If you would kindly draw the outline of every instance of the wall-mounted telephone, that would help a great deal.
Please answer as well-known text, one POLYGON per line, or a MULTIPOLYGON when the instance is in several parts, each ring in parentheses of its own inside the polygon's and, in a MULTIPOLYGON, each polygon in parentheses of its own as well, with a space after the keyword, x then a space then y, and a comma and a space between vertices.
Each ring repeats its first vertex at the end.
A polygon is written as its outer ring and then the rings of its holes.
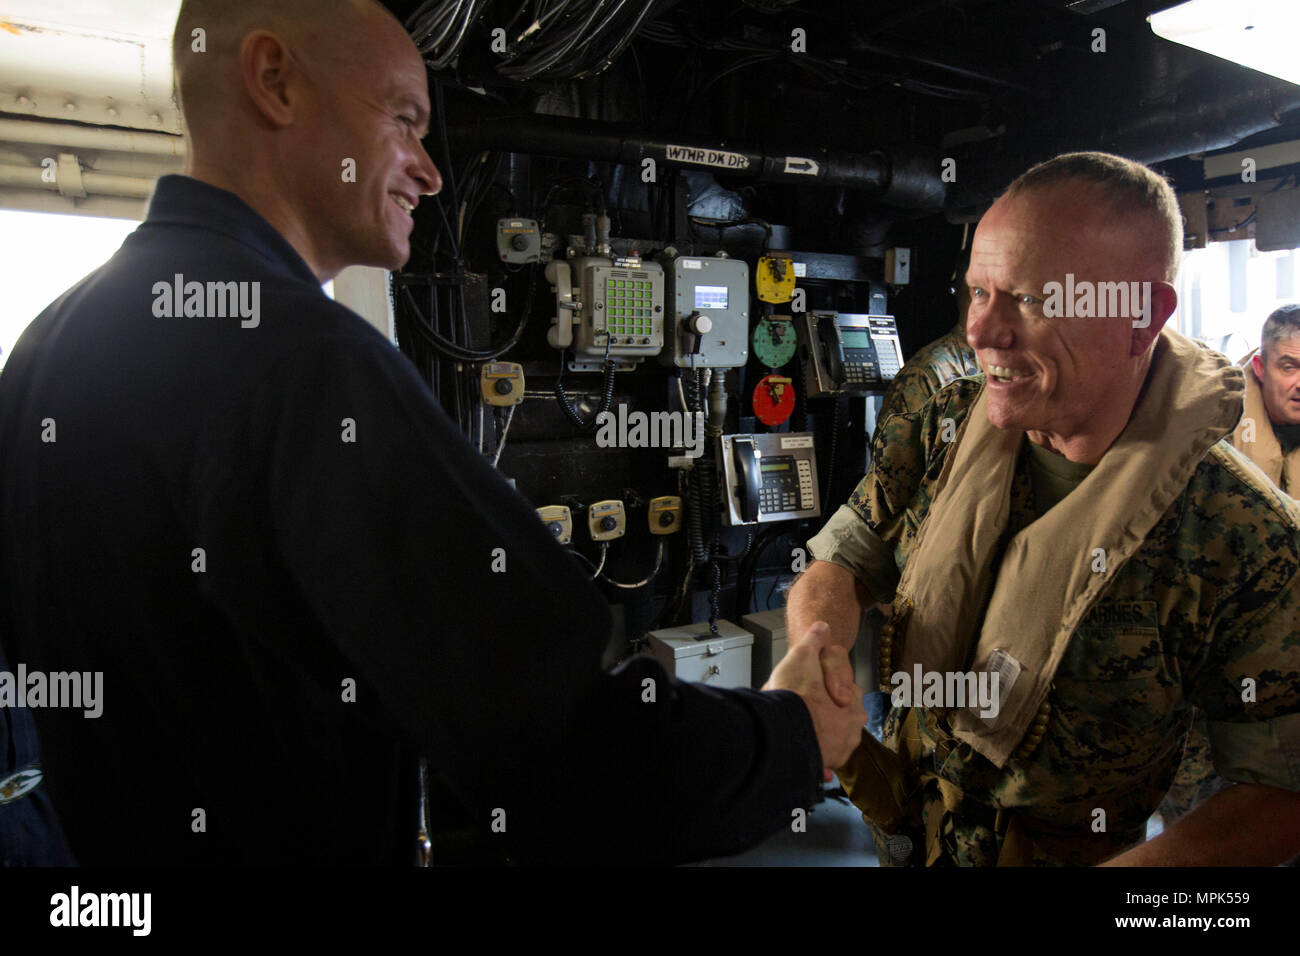
POLYGON ((806 379, 809 398, 824 394, 860 393, 881 389, 897 375, 903 361, 895 320, 892 316, 827 312, 809 312, 806 317, 805 335, 808 365, 806 379))
POLYGON ((571 368, 599 368, 607 352, 610 357, 637 360, 658 354, 664 346, 664 273, 661 265, 634 257, 613 260, 597 256, 585 256, 567 260, 552 260, 546 267, 546 275, 556 294, 557 311, 552 328, 548 332, 548 343, 556 349, 573 349, 575 361, 571 368))
POLYGON ((731 526, 819 516, 821 511, 813 434, 809 433, 723 434, 719 445, 720 467, 723 478, 726 503, 724 521, 731 526))

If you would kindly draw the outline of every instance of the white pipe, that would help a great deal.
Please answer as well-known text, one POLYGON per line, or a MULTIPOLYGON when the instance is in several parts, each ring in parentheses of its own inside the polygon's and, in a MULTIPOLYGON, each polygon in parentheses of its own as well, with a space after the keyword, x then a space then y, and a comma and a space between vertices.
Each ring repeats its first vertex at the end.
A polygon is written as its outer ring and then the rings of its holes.
POLYGON ((0 119, 0 141, 57 146, 72 149, 89 149, 183 157, 186 151, 184 138, 169 134, 85 126, 63 123, 40 122, 27 120, 0 119))
MULTIPOLYGON (((85 191, 90 195, 119 196, 133 198, 146 198, 152 194, 156 180, 138 177, 83 171, 82 178, 85 191)), ((0 164, 0 186, 13 186, 58 191, 58 182, 48 182, 42 177, 43 170, 39 168, 0 164)))

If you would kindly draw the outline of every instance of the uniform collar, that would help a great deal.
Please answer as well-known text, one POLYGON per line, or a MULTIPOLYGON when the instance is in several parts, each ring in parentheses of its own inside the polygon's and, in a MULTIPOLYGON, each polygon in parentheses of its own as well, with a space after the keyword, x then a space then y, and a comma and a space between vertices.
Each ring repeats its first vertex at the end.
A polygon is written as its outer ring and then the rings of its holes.
POLYGON ((247 247, 261 258, 291 275, 317 287, 321 285, 314 273, 290 243, 260 215, 235 194, 187 176, 167 175, 159 179, 149 206, 145 225, 176 225, 204 229, 224 234, 247 247))

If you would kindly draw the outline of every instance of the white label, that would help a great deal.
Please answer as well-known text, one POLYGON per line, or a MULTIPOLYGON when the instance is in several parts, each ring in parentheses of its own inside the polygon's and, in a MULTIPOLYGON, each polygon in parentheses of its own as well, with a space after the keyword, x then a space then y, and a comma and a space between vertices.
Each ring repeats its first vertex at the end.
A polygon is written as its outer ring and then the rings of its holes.
MULTIPOLYGON (((998 700, 997 711, 993 717, 980 717, 990 728, 997 723, 997 715, 1000 715, 1012 689, 1022 669, 1020 663, 1007 652, 1000 648, 993 651, 983 669, 998 676, 998 700)), ((973 709, 978 716, 978 709, 973 709)))
POLYGON ((807 268, 805 263, 795 261, 793 264, 793 272, 796 277, 806 277, 807 268))
POLYGON ((701 260, 689 259, 678 259, 679 263, 683 269, 698 270, 703 269, 703 263, 701 260))
POLYGON ((666 145, 665 150, 667 160, 678 162, 733 169, 747 169, 750 164, 748 157, 742 154, 725 151, 673 145, 666 145))
POLYGON ((795 174, 816 176, 819 172, 819 164, 810 158, 786 156, 784 171, 787 174, 795 174))
POLYGON ((814 443, 813 435, 804 435, 803 436, 781 437, 781 449, 800 448, 812 448, 814 443))

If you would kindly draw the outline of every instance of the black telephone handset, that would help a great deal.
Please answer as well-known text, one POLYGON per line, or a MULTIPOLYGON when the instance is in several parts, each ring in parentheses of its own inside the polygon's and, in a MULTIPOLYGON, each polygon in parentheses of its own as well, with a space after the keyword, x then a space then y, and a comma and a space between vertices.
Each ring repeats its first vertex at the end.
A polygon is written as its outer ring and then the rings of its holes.
POLYGON ((737 501, 739 514, 742 520, 747 523, 757 521, 759 512, 760 482, 759 464, 754 441, 748 437, 738 437, 732 441, 732 450, 739 480, 737 501))
POLYGON ((825 367, 836 388, 841 388, 844 384, 845 377, 840 342, 834 326, 834 318, 828 315, 818 316, 817 325, 818 337, 820 341, 825 367))

